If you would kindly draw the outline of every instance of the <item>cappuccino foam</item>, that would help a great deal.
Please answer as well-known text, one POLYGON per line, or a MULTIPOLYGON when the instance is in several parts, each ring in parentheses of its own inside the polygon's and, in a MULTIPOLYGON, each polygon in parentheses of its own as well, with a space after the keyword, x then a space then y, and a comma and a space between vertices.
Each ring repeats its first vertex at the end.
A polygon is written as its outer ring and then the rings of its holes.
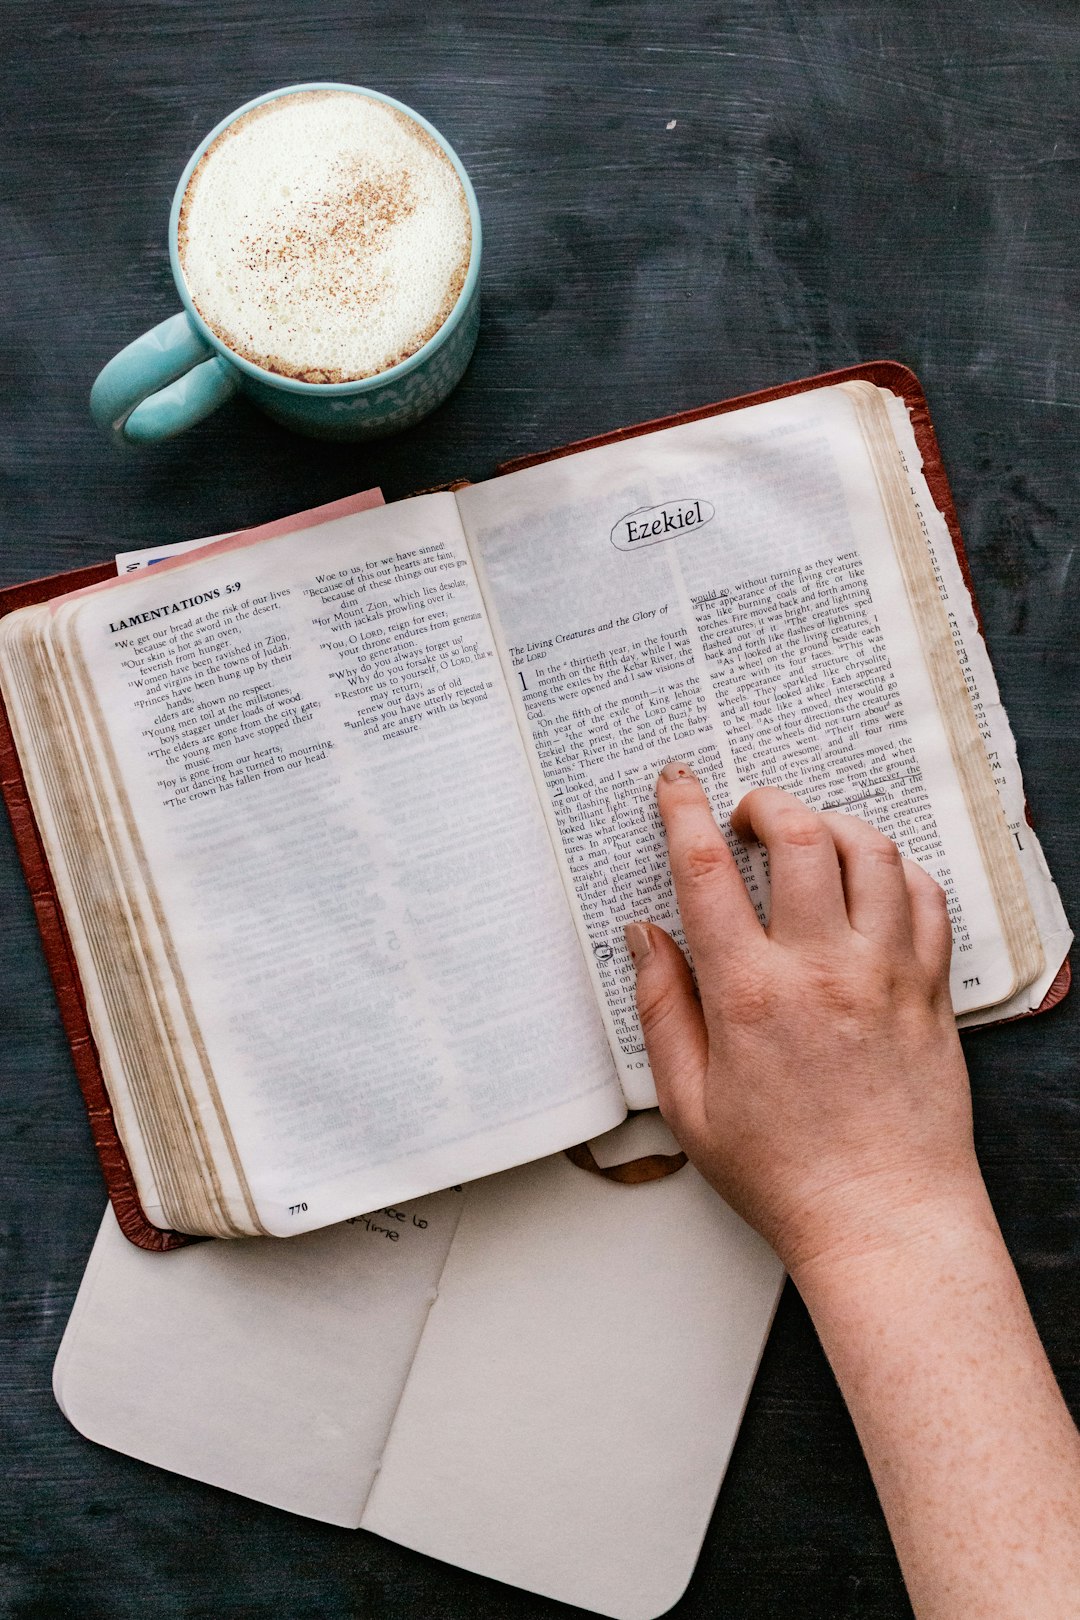
POLYGON ((471 222, 465 190, 451 160, 421 126, 397 109, 358 93, 313 89, 276 98, 238 118, 212 143, 195 168, 182 199, 178 237, 180 263, 191 299, 205 322, 231 350, 273 373, 315 383, 337 383, 377 375, 416 352, 445 323, 464 285, 471 249, 471 222))

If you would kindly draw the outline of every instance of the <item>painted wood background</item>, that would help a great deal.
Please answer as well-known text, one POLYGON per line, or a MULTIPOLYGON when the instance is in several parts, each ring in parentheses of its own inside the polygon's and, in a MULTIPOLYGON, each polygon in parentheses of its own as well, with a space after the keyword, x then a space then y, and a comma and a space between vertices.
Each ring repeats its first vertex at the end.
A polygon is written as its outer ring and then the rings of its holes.
MULTIPOLYGON (((1076 520, 1080 383, 1077 97, 1080 19, 1073 0, 1009 0, 957 9, 922 0, 591 0, 451 0, 422 7, 400 0, 6 1, 0 14, 0 258, 3 268, 2 584, 98 560, 115 550, 255 523, 377 483, 392 497, 457 476, 481 477, 512 455, 869 357, 904 359, 923 379, 953 482, 992 648, 1044 844, 1073 918, 1080 918, 1076 520), (287 435, 237 401, 178 443, 124 454, 93 431, 85 403, 95 371, 125 341, 174 310, 164 232, 174 181, 199 137, 231 108, 274 85, 321 77, 372 85, 423 111, 452 140, 474 178, 485 223, 484 322, 475 362, 452 401, 415 431, 371 447, 322 447, 287 435)), ((375 1538, 317 1526, 152 1470, 87 1444, 65 1425, 49 1394, 50 1366, 103 1205, 102 1187, 7 829, 0 841, 2 1434, 0 1612, 15 1619, 549 1620, 572 1611, 426 1560, 375 1538)), ((910 1612, 859 1448, 802 1306, 787 1290, 681 1620, 897 1620, 910 1612)), ((1050 1017, 969 1039, 979 1145, 990 1189, 1060 1380, 1080 1408, 1080 994, 1050 1017)))

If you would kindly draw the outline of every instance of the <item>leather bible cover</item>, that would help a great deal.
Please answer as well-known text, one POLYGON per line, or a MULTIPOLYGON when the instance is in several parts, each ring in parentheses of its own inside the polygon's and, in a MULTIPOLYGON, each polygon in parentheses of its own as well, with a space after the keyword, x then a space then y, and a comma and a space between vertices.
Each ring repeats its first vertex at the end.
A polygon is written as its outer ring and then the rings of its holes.
MULTIPOLYGON (((121 1231, 135 1246, 165 1252, 199 1239, 153 1226, 142 1211, 128 1159, 120 1140, 88 1020, 82 987, 51 874, 44 853, 4 704, 0 699, 0 786, 10 817, 17 851, 27 880, 46 957, 110 1199, 121 1231)), ((496 470, 501 475, 584 450, 798 393, 859 378, 901 396, 908 407, 932 497, 946 520, 980 627, 981 621, 954 506, 923 391, 912 371, 895 361, 876 361, 827 373, 618 430, 503 464, 496 470)), ((116 577, 115 563, 110 561, 0 590, 0 615, 116 577)), ((1070 986, 1070 965, 1065 961, 1036 1013, 1047 1011, 1061 1001, 1070 986)))

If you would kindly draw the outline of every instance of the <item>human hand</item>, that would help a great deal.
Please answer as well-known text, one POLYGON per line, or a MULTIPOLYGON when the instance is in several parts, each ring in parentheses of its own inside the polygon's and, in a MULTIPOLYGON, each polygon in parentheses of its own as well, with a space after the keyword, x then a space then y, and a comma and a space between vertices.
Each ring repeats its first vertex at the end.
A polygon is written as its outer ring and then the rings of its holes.
POLYGON ((668 765, 656 786, 679 906, 698 981, 670 936, 653 923, 629 924, 626 940, 636 966, 638 1007, 662 1112, 691 1159, 728 1202, 768 1240, 794 1275, 803 1264, 889 1248, 955 1217, 958 1206, 985 1197, 972 1143, 969 1088, 949 996, 950 927, 943 890, 885 837, 854 816, 816 812, 776 787, 748 793, 731 818, 738 836, 758 839, 768 849, 772 890, 770 925, 763 930, 704 793, 688 765, 668 765))

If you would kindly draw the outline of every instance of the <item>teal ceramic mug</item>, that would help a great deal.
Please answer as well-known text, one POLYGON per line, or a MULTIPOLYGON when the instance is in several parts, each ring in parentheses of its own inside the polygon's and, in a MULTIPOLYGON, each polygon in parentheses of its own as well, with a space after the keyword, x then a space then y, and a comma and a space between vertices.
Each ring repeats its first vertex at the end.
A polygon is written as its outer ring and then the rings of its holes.
POLYGON ((271 417, 292 430, 317 438, 348 440, 380 437, 411 425, 439 405, 459 382, 475 346, 478 331, 481 224, 473 187, 455 152, 426 119, 389 96, 355 86, 320 82, 283 87, 244 104, 211 130, 190 158, 174 194, 169 227, 170 264, 183 309, 134 341, 106 364, 93 385, 90 402, 95 421, 127 442, 149 443, 174 437, 210 414, 239 391, 271 417), (471 253, 464 284, 452 310, 437 331, 414 354, 374 376, 340 383, 312 383, 270 372, 233 351, 204 321, 191 300, 178 255, 178 231, 182 201, 193 171, 208 147, 240 116, 275 98, 310 90, 349 91, 389 105, 421 126, 446 154, 462 182, 471 220, 471 253))

